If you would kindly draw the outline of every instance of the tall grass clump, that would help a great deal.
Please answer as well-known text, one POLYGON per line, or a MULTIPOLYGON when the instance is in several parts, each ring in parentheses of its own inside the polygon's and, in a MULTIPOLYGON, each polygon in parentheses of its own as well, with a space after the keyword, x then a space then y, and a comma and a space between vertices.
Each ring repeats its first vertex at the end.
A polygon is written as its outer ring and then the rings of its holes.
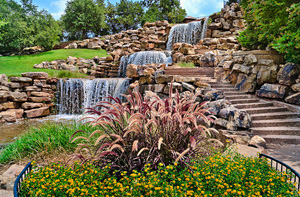
POLYGON ((78 144, 78 149, 73 158, 80 158, 83 162, 90 161, 95 161, 104 166, 111 164, 112 169, 116 169, 123 171, 142 170, 146 164, 150 164, 153 168, 157 168, 158 164, 169 165, 175 162, 184 165, 190 163, 191 159, 204 155, 210 155, 210 150, 204 145, 215 139, 210 139, 211 134, 217 132, 216 130, 209 128, 210 123, 214 121, 214 117, 209 113, 208 109, 203 109, 204 103, 196 102, 197 94, 190 97, 192 98, 180 98, 179 94, 172 94, 172 84, 170 90, 170 97, 163 99, 155 96, 150 99, 143 98, 139 92, 135 91, 129 95, 125 95, 127 102, 123 103, 117 98, 109 98, 115 102, 102 101, 97 106, 101 110, 90 109, 89 113, 96 115, 89 123, 94 126, 99 126, 101 130, 95 130, 89 137, 77 136, 81 131, 75 132, 72 138, 72 142, 79 140, 86 141, 78 144))
POLYGON ((16 161, 21 160, 25 158, 32 158, 35 154, 43 152, 45 154, 50 155, 56 151, 60 150, 64 150, 67 152, 73 152, 77 145, 73 143, 69 143, 70 136, 77 130, 84 130, 88 132, 92 129, 90 126, 76 123, 72 124, 54 123, 48 123, 38 128, 33 127, 31 128, 17 139, 16 141, 4 148, 0 154, 0 164, 5 164, 16 161))
POLYGON ((178 66, 185 68, 194 68, 195 67, 194 63, 189 62, 191 63, 186 62, 182 62, 177 64, 180 65, 178 66))

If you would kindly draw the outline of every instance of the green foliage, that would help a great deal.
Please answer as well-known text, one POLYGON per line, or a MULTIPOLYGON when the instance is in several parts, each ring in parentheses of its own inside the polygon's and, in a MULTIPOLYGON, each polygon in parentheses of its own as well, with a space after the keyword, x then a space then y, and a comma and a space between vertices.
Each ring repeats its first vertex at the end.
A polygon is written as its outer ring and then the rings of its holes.
POLYGON ((251 49, 264 49, 268 46, 274 47, 276 49, 287 56, 288 60, 292 61, 296 63, 300 62, 299 55, 299 45, 297 41, 299 40, 299 32, 297 27, 299 26, 299 0, 275 0, 277 1, 269 0, 263 0, 265 1, 257 0, 246 0, 242 1, 242 5, 245 11, 245 18, 247 22, 247 29, 240 34, 239 40, 244 47, 251 49))
POLYGON ((104 196, 152 196, 156 197, 165 196, 179 197, 184 196, 280 196, 300 197, 295 187, 288 181, 291 176, 284 173, 281 173, 270 167, 266 160, 255 158, 248 158, 238 155, 234 156, 228 155, 216 155, 193 164, 187 168, 182 168, 176 165, 163 166, 163 164, 159 165, 158 170, 153 170, 147 166, 141 171, 134 171, 130 174, 126 172, 115 172, 113 177, 109 167, 102 169, 90 164, 79 165, 75 164, 73 168, 55 164, 50 165, 43 168, 38 168, 34 163, 34 169, 24 181, 21 190, 21 196, 104 196))
POLYGON ((80 49, 62 49, 60 50, 54 50, 33 55, 13 56, 6 56, 0 57, 0 73, 9 76, 20 76, 21 73, 28 72, 47 72, 51 76, 58 77, 63 75, 67 77, 68 75, 76 78, 78 77, 82 78, 88 76, 81 73, 76 73, 68 71, 57 70, 47 69, 33 69, 34 64, 39 64, 44 61, 49 61, 61 59, 67 59, 68 56, 79 57, 88 59, 94 57, 94 56, 103 57, 107 56, 106 51, 104 50, 80 49))
MULTIPOLYGON (((196 101, 197 95, 193 95, 188 99, 184 98, 180 99, 178 93, 174 98, 170 97, 163 100, 157 96, 151 98, 151 100, 143 99, 138 91, 134 91, 131 95, 125 95, 128 102, 123 104, 117 99, 109 98, 115 101, 112 103, 105 101, 100 102, 97 106, 103 108, 99 111, 91 108, 89 112, 93 115, 96 115, 90 123, 93 125, 98 125, 102 128, 101 131, 97 130, 91 134, 89 138, 85 138, 85 143, 80 143, 78 147, 80 151, 75 153, 73 158, 80 158, 83 162, 99 160, 99 164, 103 165, 112 164, 114 169, 130 171, 134 169, 139 170, 148 164, 155 168, 160 162, 167 165, 177 162, 184 164, 190 163, 191 158, 211 154, 207 140, 212 132, 218 133, 215 129, 205 127, 212 122, 214 117, 210 115, 208 109, 203 109, 203 105, 196 101), (94 141, 90 140, 94 135, 101 135, 94 141), (79 154, 84 152, 86 154, 79 154)), ((83 138, 80 136, 75 138, 78 132, 75 132, 72 138, 72 142, 83 138)))
POLYGON ((182 67, 186 67, 193 68, 195 67, 194 63, 180 62, 182 63, 178 63, 178 66, 182 67))
POLYGON ((106 10, 103 1, 99 0, 98 1, 88 0, 73 0, 67 2, 67 7, 66 5, 65 14, 61 18, 64 29, 68 40, 74 40, 83 39, 87 38, 89 33, 95 34, 96 36, 101 34, 101 33, 106 26, 105 21, 105 16, 106 10))
POLYGON ((63 150, 67 152, 72 152, 76 148, 76 144, 70 143, 69 142, 70 135, 76 130, 83 129, 87 131, 91 131, 91 127, 79 124, 73 123, 75 124, 59 124, 55 123, 55 124, 48 123, 38 128, 34 127, 31 128, 17 139, 16 141, 6 147, 0 154, 0 164, 6 164, 12 162, 16 162, 22 159, 27 158, 34 158, 35 154, 42 153, 46 155, 50 155, 56 151, 61 151, 63 150))
POLYGON ((38 11, 36 6, 33 5, 31 1, 21 1, 22 5, 20 5, 14 1, 2 0, 0 2, 0 20, 4 20, 5 24, 1 27, 0 32, 0 53, 8 52, 13 51, 20 51, 24 48, 38 45, 48 50, 52 48, 55 44, 55 43, 59 41, 61 33, 61 29, 51 15, 44 10, 38 11))
POLYGON ((181 7, 180 5, 180 1, 178 0, 143 0, 141 3, 145 6, 147 11, 146 10, 145 16, 143 20, 143 22, 153 22, 159 20, 168 20, 168 22, 173 23, 178 23, 182 21, 185 18, 186 14, 186 10, 181 7), (155 20, 152 19, 156 18, 155 19, 155 20))

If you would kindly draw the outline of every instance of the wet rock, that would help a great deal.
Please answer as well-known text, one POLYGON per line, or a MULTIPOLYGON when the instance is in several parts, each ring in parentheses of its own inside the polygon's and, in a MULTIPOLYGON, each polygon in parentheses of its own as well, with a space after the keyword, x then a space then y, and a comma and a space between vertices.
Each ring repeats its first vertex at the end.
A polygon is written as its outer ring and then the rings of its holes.
POLYGON ((0 112, 0 122, 16 122, 16 114, 15 112, 3 111, 5 112, 0 112))
POLYGON ((285 86, 277 84, 265 84, 257 91, 256 95, 260 97, 273 98, 280 98, 280 99, 284 98, 287 90, 287 86, 285 86))
POLYGON ((285 101, 292 104, 300 105, 300 92, 297 93, 292 95, 285 98, 285 101))
POLYGON ((32 82, 32 79, 27 77, 10 77, 10 81, 13 82, 32 82))
POLYGON ((262 147, 266 148, 266 143, 265 139, 257 135, 256 135, 252 137, 248 144, 250 146, 256 147, 257 148, 262 147))
POLYGON ((43 107, 45 105, 42 103, 34 103, 26 102, 22 104, 22 108, 25 109, 30 109, 43 107))
POLYGON ((25 111, 26 116, 29 118, 33 118, 46 116, 50 114, 49 108, 47 107, 43 107, 35 109, 25 111))
POLYGON ((237 79, 236 85, 235 87, 239 90, 246 93, 251 93, 255 92, 256 84, 256 76, 255 74, 251 74, 250 76, 241 73, 241 75, 240 73, 237 79))
POLYGON ((46 79, 50 76, 48 76, 48 73, 44 72, 26 72, 28 73, 24 73, 20 74, 24 77, 27 77, 35 79, 46 79))
POLYGON ((9 100, 17 102, 23 102, 27 101, 27 97, 26 93, 22 92, 23 93, 19 92, 10 92, 9 100))
POLYGON ((293 63, 288 63, 283 66, 278 73, 277 78, 280 84, 289 86, 295 83, 297 78, 300 73, 300 66, 293 63))

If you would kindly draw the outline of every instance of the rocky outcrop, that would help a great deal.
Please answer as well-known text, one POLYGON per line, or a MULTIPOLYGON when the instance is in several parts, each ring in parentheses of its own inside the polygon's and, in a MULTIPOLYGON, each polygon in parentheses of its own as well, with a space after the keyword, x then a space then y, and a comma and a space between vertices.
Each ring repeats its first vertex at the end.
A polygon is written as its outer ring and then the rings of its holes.
POLYGON ((0 88, 1 86, 0 95, 0 122, 14 122, 18 119, 27 118, 33 118, 45 116, 50 114, 50 106, 54 106, 53 105, 54 94, 56 91, 57 78, 49 78, 47 73, 41 72, 29 72, 27 73, 22 73, 22 77, 11 77, 9 83, 6 75, 0 75, 0 88))

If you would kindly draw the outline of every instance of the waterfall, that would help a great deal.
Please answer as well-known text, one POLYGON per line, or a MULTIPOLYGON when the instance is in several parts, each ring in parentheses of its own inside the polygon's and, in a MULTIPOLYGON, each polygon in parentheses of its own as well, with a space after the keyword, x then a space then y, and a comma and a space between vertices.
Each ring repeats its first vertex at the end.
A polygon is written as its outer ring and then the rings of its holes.
POLYGON ((204 38, 207 30, 207 26, 209 18, 210 17, 206 17, 205 21, 198 21, 192 22, 185 24, 179 24, 172 27, 168 38, 167 46, 167 50, 172 50, 172 48, 173 44, 178 43, 188 43, 194 45, 196 45, 200 40, 204 38))
POLYGON ((119 69, 119 77, 123 77, 122 78, 126 77, 127 66, 130 64, 139 65, 144 65, 154 63, 164 63, 168 64, 173 62, 172 61, 171 52, 150 51, 149 51, 142 51, 144 52, 140 52, 134 53, 128 56, 123 56, 121 59, 119 69))
POLYGON ((58 108, 59 114, 82 114, 85 108, 89 108, 92 107, 99 102, 107 99, 106 97, 110 95, 114 97, 117 97, 124 101, 124 98, 120 95, 125 93, 129 85, 129 79, 115 79, 96 79, 92 80, 82 79, 70 79, 66 80, 60 79, 58 86, 59 88, 58 108))

